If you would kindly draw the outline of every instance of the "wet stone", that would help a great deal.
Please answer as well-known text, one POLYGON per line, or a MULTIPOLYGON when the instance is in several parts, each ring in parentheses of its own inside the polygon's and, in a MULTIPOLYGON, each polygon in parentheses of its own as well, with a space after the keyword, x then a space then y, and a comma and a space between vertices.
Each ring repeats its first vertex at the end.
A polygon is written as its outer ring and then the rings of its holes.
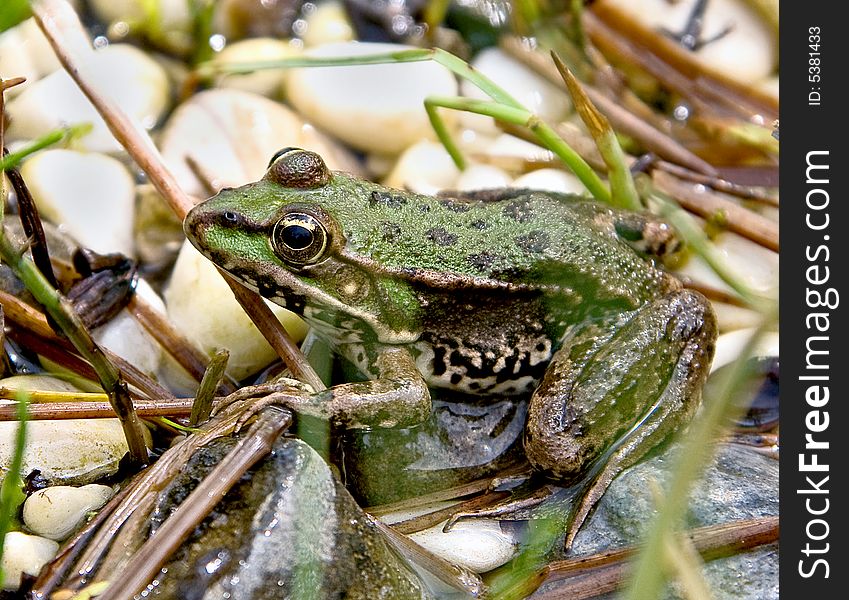
MULTIPOLYGON (((740 445, 724 444, 718 448, 717 456, 707 467, 702 478, 691 493, 690 509, 685 522, 687 529, 726 523, 738 520, 778 515, 778 461, 740 445)), ((577 535, 570 557, 590 554, 639 542, 657 513, 648 481, 655 480, 663 486, 675 461, 679 446, 673 446, 627 470, 613 482, 588 521, 577 535)), ((767 545, 739 554, 706 562, 703 573, 715 600, 770 600, 778 598, 778 545, 767 545)), ((663 598, 676 598, 675 587, 670 587, 663 598)), ((556 589, 557 582, 543 586, 539 593, 556 589)))
MULTIPOLYGON (((373 598, 428 599, 433 597, 422 583, 396 555, 318 455, 300 440, 281 438, 276 443, 272 454, 238 482, 172 558, 158 578, 161 582, 150 594, 158 597, 187 599, 238 598, 265 599, 332 598, 369 599, 373 598)), ((230 438, 209 445, 194 456, 179 478, 162 495, 151 524, 154 531, 159 527, 161 517, 169 514, 237 442, 230 438)))
POLYGON ((383 504, 447 488, 490 475, 523 458, 522 435, 528 403, 514 400, 482 401, 460 396, 464 401, 458 401, 458 395, 438 397, 439 391, 433 389, 434 399, 432 416, 423 424, 408 429, 380 429, 347 432, 345 440, 345 470, 349 487, 363 505, 383 504))

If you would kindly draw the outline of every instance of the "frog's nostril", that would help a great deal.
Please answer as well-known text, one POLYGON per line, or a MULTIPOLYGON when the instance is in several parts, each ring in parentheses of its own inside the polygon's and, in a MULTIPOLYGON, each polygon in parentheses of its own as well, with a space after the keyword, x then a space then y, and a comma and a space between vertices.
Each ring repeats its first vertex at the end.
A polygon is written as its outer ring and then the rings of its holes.
POLYGON ((227 221, 232 223, 236 223, 239 219, 237 214, 235 212, 231 211, 224 211, 223 214, 223 218, 227 221))

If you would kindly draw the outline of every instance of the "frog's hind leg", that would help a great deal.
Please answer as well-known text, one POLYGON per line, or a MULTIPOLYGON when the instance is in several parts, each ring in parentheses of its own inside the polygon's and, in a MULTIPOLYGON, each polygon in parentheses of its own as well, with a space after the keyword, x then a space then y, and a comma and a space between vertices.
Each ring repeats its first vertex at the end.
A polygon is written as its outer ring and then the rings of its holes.
POLYGON ((683 290, 667 294, 614 322, 582 324, 568 334, 563 346, 555 355, 540 385, 531 399, 525 437, 525 453, 532 464, 554 478, 567 483, 586 477, 582 491, 576 499, 565 545, 570 546, 581 525, 614 478, 624 469, 635 463, 682 423, 687 423, 696 410, 712 356, 716 332, 715 316, 707 300, 695 291, 683 290))

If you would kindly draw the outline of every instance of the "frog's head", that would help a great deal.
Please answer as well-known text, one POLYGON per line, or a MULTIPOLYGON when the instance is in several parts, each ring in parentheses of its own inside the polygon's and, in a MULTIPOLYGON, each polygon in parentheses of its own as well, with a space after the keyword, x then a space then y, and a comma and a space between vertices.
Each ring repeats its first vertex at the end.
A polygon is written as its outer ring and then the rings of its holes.
MULTIPOLYGON (((346 331, 363 331, 365 325, 384 343, 400 343, 416 339, 419 304, 404 283, 378 274, 361 260, 346 254, 346 239, 336 206, 350 202, 352 176, 330 171, 318 154, 295 148, 287 148, 275 154, 264 177, 260 181, 237 188, 227 188, 192 209, 185 218, 183 228, 190 242, 211 261, 263 297, 303 315, 321 330, 331 329, 330 337, 338 337, 346 331)), ((352 206, 346 206, 346 214, 350 214, 352 206)))

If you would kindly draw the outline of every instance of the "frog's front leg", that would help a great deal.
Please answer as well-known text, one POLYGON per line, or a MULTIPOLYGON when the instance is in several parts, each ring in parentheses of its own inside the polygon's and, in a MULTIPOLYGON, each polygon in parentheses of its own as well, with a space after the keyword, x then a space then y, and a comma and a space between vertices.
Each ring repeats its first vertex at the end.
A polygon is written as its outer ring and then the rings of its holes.
POLYGON ((322 419, 342 428, 389 427, 411 426, 428 419, 431 409, 430 392, 411 355, 406 349, 388 346, 380 349, 374 362, 379 376, 374 380, 342 384, 314 393, 286 385, 255 386, 257 389, 243 389, 230 396, 230 400, 244 399, 265 392, 263 396, 253 401, 246 418, 240 419, 240 424, 266 406, 273 405, 285 406, 297 414, 322 419))
POLYGON ((554 357, 541 383, 531 400, 525 438, 526 455, 532 464, 554 478, 571 483, 584 475, 586 483, 575 504, 566 539, 567 549, 585 519, 615 476, 638 460, 676 428, 689 421, 698 406, 702 386, 708 373, 716 336, 715 316, 707 300, 698 293, 684 290, 670 293, 611 323, 586 323, 573 328, 554 357))

